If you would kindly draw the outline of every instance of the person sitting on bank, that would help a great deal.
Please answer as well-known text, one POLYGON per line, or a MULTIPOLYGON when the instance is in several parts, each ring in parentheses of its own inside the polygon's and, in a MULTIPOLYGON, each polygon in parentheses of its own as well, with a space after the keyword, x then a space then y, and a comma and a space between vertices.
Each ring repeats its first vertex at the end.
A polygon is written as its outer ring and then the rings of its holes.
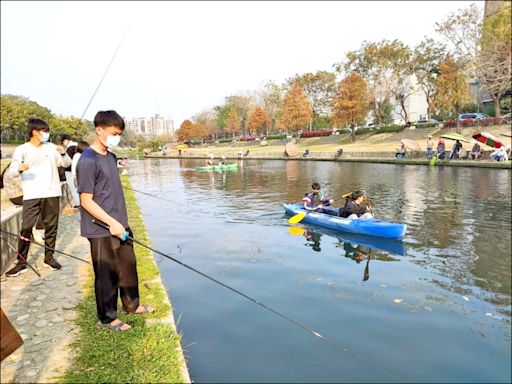
POLYGON ((226 163, 226 159, 224 155, 222 155, 218 165, 225 165, 226 163))
POLYGON ((453 146, 449 156, 449 160, 456 159, 460 158, 459 157, 459 153, 462 147, 462 145, 459 140, 456 140, 455 144, 453 146))
POLYGON ((350 219, 365 219, 372 218, 371 207, 370 205, 362 204, 366 197, 362 191, 356 191, 351 194, 346 200, 345 206, 339 210, 339 216, 350 219))
POLYGON ((402 142, 400 148, 397 148, 396 151, 396 156, 395 154, 396 159, 404 159, 406 155, 406 148, 404 144, 402 142))
POLYGON ((433 155, 433 147, 434 143, 432 135, 429 135, 427 141, 426 145, 427 147, 427 151, 426 155, 429 160, 433 155))
POLYGON ((339 148, 336 152, 335 157, 337 158, 341 157, 343 153, 343 149, 341 148, 339 148))
POLYGON ((247 157, 250 151, 249 150, 248 148, 244 155, 244 157, 247 157))
POLYGON ((311 192, 305 194, 302 200, 303 201, 304 209, 309 210, 307 211, 323 212, 323 208, 332 204, 333 200, 328 198, 322 191, 321 193, 321 188, 320 183, 314 182, 311 187, 312 188, 311 192))
POLYGON ((310 156, 309 149, 306 149, 302 156, 304 158, 309 158, 310 156))
POLYGON ((469 159, 471 159, 475 160, 480 158, 481 156, 481 148, 477 141, 473 146, 471 151, 468 156, 469 159))
POLYGON ((444 160, 446 155, 445 154, 446 150, 445 149, 445 144, 443 139, 439 139, 436 151, 437 155, 437 158, 441 160, 444 160))
POLYGON ((213 158, 214 158, 213 154, 210 154, 210 156, 206 161, 206 166, 213 166, 213 158))
POLYGON ((502 146, 491 153, 490 157, 491 161, 508 161, 508 155, 506 150, 504 146, 502 146))

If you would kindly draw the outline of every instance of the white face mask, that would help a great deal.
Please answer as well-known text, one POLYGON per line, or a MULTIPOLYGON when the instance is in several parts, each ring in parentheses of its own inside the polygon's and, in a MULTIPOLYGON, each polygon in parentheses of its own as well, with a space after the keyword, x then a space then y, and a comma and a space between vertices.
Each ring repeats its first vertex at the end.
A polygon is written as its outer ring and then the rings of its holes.
POLYGON ((42 142, 46 142, 48 141, 50 136, 49 132, 43 132, 45 131, 41 132, 41 134, 40 141, 42 142))
POLYGON ((115 148, 119 145, 121 137, 120 135, 109 135, 108 137, 107 135, 105 146, 110 149, 114 149, 115 148))

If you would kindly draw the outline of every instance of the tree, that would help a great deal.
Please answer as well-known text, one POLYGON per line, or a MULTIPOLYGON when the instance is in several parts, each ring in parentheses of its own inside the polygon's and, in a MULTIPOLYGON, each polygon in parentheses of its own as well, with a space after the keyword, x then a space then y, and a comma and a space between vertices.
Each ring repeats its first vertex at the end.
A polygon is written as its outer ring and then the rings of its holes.
POLYGON ((230 108, 235 110, 239 119, 240 128, 238 130, 246 133, 246 128, 247 120, 249 112, 252 108, 254 103, 253 97, 247 94, 245 95, 240 94, 238 95, 234 95, 226 97, 226 104, 230 106, 230 108))
POLYGON ((226 122, 226 131, 232 135, 234 138, 235 134, 239 134, 241 130, 241 125, 240 118, 237 111, 234 107, 231 107, 228 113, 227 119, 226 122))
POLYGON ((189 133, 191 139, 198 139, 202 141, 205 137, 206 137, 207 133, 205 126, 201 124, 195 123, 197 124, 192 124, 189 133))
POLYGON ((297 74, 294 77, 287 80, 288 86, 292 87, 296 85, 302 88, 311 105, 314 119, 320 116, 329 116, 332 99, 336 91, 336 77, 335 73, 326 71, 318 71, 315 73, 306 73, 301 75, 297 74))
POLYGON ((453 60, 449 54, 440 65, 440 74, 436 81, 436 88, 437 90, 435 96, 436 106, 443 112, 453 112, 457 121, 457 132, 460 132, 460 122, 458 118, 459 112, 462 106, 470 101, 469 84, 467 80, 467 76, 461 71, 459 70, 459 66, 453 60))
POLYGON ((201 125, 205 128, 206 132, 206 136, 208 136, 216 140, 216 136, 222 133, 218 125, 218 118, 215 109, 206 109, 198 113, 192 117, 192 121, 197 124, 201 125))
POLYGON ((278 85, 271 81, 270 81, 265 84, 260 92, 261 98, 262 98, 261 103, 264 107, 265 111, 271 120, 271 129, 275 130, 283 100, 283 92, 282 87, 278 85))
POLYGON ((438 42, 431 38, 426 38, 415 47, 413 55, 413 71, 416 77, 417 82, 424 93, 427 103, 427 119, 431 118, 433 113, 435 88, 436 80, 440 72, 440 65, 446 56, 446 45, 438 42))
POLYGON ((364 42, 360 50, 348 52, 344 63, 334 65, 339 73, 343 69, 349 73, 355 72, 361 75, 367 81, 372 106, 379 125, 383 124, 382 114, 385 101, 389 101, 398 92, 403 92, 403 81, 407 78, 410 73, 410 61, 411 53, 409 48, 401 42, 397 40, 390 42, 385 39, 378 43, 364 42))
POLYGON ((484 20, 483 24, 480 53, 476 59, 476 64, 477 72, 482 83, 493 99, 495 116, 499 118, 501 111, 500 99, 503 94, 512 89, 511 78, 512 56, 512 38, 511 33, 512 5, 509 3, 500 10, 500 11, 484 20))
POLYGON ((306 128, 311 122, 313 115, 312 108, 301 87, 297 86, 294 86, 286 93, 280 113, 279 127, 280 127, 293 132, 306 128))
POLYGON ((248 123, 248 127, 250 131, 251 135, 260 134, 264 134, 262 133, 268 134, 268 129, 271 124, 271 120, 265 111, 260 107, 256 107, 253 112, 249 116, 248 123))
POLYGON ((370 98, 366 82, 360 74, 353 73, 346 77, 339 83, 337 92, 332 102, 332 111, 331 120, 338 124, 350 127, 352 134, 352 141, 355 142, 355 127, 363 123, 370 106, 370 98))
POLYGON ((27 137, 26 123, 29 118, 39 118, 50 124, 50 120, 53 115, 51 111, 26 97, 7 94, 0 97, 0 125, 2 138, 15 139, 20 140, 27 137))
POLYGON ((193 127, 193 122, 187 119, 188 120, 183 121, 180 127, 176 133, 178 138, 178 141, 182 142, 186 142, 191 140, 192 137, 191 134, 193 127))

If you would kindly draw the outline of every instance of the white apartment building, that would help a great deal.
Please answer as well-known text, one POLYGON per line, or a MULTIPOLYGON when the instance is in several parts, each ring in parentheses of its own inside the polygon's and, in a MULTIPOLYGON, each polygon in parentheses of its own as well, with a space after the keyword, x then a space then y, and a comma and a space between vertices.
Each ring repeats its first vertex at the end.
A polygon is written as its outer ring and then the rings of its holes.
POLYGON ((150 118, 142 117, 124 118, 126 126, 126 128, 134 132, 134 133, 146 136, 152 136, 172 134, 174 133, 173 121, 169 119, 165 119, 162 115, 156 114, 150 118))

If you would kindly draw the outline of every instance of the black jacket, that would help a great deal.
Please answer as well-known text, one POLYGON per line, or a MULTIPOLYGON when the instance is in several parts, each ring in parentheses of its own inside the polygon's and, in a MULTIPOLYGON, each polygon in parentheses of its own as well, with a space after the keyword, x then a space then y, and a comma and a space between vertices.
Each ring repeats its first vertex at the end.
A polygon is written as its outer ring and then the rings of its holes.
POLYGON ((363 206, 356 204, 354 200, 350 198, 347 198, 346 202, 344 207, 339 209, 339 216, 341 217, 345 217, 345 218, 351 215, 352 214, 357 214, 358 217, 367 212, 368 212, 367 206, 363 206))

